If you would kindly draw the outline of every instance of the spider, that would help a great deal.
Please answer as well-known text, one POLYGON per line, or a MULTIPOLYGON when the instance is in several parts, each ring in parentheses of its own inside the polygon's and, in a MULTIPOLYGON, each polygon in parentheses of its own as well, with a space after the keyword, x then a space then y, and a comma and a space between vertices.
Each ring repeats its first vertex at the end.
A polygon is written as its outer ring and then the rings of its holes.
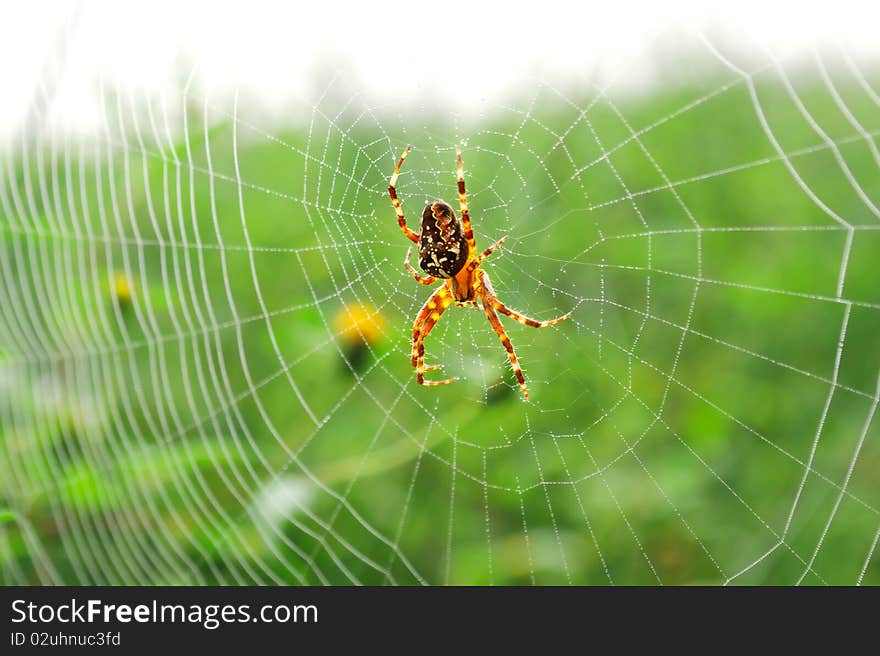
POLYGON ((405 269, 422 285, 431 285, 441 278, 445 282, 432 295, 420 310, 414 322, 411 355, 412 366, 416 368, 417 381, 420 385, 431 386, 445 385, 457 381, 456 377, 440 380, 425 380, 424 372, 440 369, 443 365, 424 366, 424 341, 445 311, 453 302, 460 307, 472 306, 477 310, 479 300, 492 328, 504 346, 525 400, 529 398, 526 382, 512 344, 501 323, 497 311, 502 313, 525 325, 537 328, 552 326, 568 319, 571 313, 546 321, 539 321, 523 315, 509 308, 497 298, 486 272, 480 268, 484 260, 507 239, 506 235, 478 254, 468 209, 460 147, 456 148, 457 160, 457 181, 461 218, 457 218, 450 204, 438 199, 427 205, 422 213, 419 232, 415 233, 407 226, 401 204, 396 192, 396 185, 401 168, 410 150, 408 145, 403 152, 390 179, 388 190, 401 229, 407 238, 418 245, 419 266, 428 276, 421 276, 410 263, 412 245, 408 249, 404 263, 405 269))

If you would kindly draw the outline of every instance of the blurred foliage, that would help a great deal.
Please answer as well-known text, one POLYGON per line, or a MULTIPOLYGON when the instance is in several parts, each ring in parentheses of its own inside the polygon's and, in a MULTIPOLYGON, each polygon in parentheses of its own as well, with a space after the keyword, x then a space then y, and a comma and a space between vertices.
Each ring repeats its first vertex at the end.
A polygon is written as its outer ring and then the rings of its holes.
MULTIPOLYGON (((109 103, 107 131, 97 145, 26 141, 6 156, 0 240, 0 377, 0 569, 4 582, 143 583, 285 582, 290 583, 718 583, 746 569, 736 583, 793 583, 808 569, 806 583, 855 583, 880 525, 880 419, 863 428, 874 409, 880 354, 877 218, 841 168, 838 154, 870 200, 880 204, 880 178, 871 145, 880 129, 880 110, 854 81, 837 85, 848 109, 869 134, 861 134, 835 104, 826 85, 801 80, 797 93, 835 147, 829 147, 777 81, 758 78, 757 92, 775 136, 803 182, 797 182, 762 130, 746 86, 710 80, 613 105, 585 94, 570 100, 545 87, 528 112, 501 109, 468 125, 445 125, 440 117, 385 120, 344 99, 325 97, 302 129, 270 133, 194 97, 170 118, 109 103), (522 403, 497 339, 478 312, 450 309, 428 341, 429 360, 464 380, 443 388, 418 388, 407 358, 412 319, 430 291, 412 281, 401 266, 406 247, 384 189, 395 158, 406 142, 415 144, 398 188, 412 226, 426 199, 454 197, 454 144, 466 132, 465 167, 479 244, 512 235, 486 266, 503 301, 539 319, 574 310, 573 321, 539 332, 508 322, 534 401, 522 403), (834 299, 847 233, 816 205, 805 187, 855 227, 842 302, 834 299), (838 368, 835 353, 846 312, 849 318, 838 368), (187 132, 167 134, 164 122, 187 132)), ((862 582, 880 583, 877 551, 862 582)))

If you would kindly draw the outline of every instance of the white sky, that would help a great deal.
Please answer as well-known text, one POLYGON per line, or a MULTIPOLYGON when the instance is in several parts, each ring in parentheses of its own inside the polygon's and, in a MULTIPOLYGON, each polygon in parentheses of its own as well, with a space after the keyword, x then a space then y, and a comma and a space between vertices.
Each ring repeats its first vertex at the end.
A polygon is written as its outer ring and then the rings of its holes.
POLYGON ((9 2, 0 7, 0 75, 4 91, 0 111, 0 135, 8 138, 15 130, 35 93, 35 83, 49 67, 64 27, 79 12, 59 88, 59 111, 65 124, 87 131, 95 118, 95 80, 131 84, 140 94, 180 87, 194 67, 203 86, 225 90, 239 89, 276 113, 289 105, 290 98, 307 97, 329 65, 345 69, 349 78, 378 104, 399 96, 401 104, 418 94, 420 105, 430 105, 432 95, 441 103, 466 110, 515 89, 527 75, 566 77, 598 71, 601 79, 614 79, 616 88, 640 89, 654 79, 658 50, 699 48, 699 41, 680 37, 702 29, 746 59, 768 47, 780 55, 838 46, 870 62, 880 60, 880 2, 841 0, 820 3, 762 0, 708 1, 685 0, 584 2, 544 0, 528 3, 413 1, 375 3, 316 0, 309 2, 196 2, 156 0, 148 3, 118 2, 9 2))

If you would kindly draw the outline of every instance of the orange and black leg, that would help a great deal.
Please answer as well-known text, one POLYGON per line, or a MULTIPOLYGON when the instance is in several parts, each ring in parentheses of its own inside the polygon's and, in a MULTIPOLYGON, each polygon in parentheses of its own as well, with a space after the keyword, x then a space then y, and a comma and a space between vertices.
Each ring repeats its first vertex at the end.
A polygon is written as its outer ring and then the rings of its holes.
POLYGON ((404 262, 404 267, 413 277, 416 281, 423 285, 430 285, 436 282, 437 278, 433 276, 422 276, 410 263, 410 258, 413 247, 409 247, 404 262))
POLYGON ((506 350, 515 375, 521 388, 524 399, 528 400, 528 391, 523 373, 514 350, 513 346, 500 321, 499 317, 495 311, 491 296, 484 289, 482 297, 483 307, 490 324, 502 343, 506 350))
POLYGON ((389 183, 388 191, 392 201, 397 217, 399 225, 404 234, 413 242, 418 243, 419 238, 417 234, 407 227, 401 204, 396 193, 396 186, 401 167, 410 150, 408 145, 403 152, 395 168, 389 183))
POLYGON ((474 253, 476 249, 474 236, 471 224, 468 207, 461 154, 461 150, 458 146, 456 149, 457 159, 457 179, 463 232, 469 248, 469 253, 474 253))
POLYGON ((420 310, 413 324, 413 333, 411 351, 411 363, 414 368, 417 364, 417 346, 421 336, 423 326, 428 317, 435 311, 449 295, 447 288, 444 286, 435 291, 429 299, 425 303, 420 310))
POLYGON ((424 366, 424 341, 445 311, 452 304, 452 297, 447 287, 443 286, 426 302, 416 319, 413 330, 412 357, 412 364, 416 367, 417 381, 420 385, 433 386, 448 384, 459 380, 454 378, 438 381, 428 381, 424 379, 424 372, 440 369, 443 365, 424 366))
POLYGON ((471 261, 468 265, 468 269, 472 271, 481 265, 483 261, 497 249, 510 235, 506 235, 486 249, 478 256, 471 260, 471 261))
POLYGON ((495 309, 524 325, 536 328, 542 328, 552 326, 562 322, 571 316, 570 312, 562 316, 550 320, 542 321, 537 320, 524 315, 508 307, 502 302, 498 298, 493 288, 488 275, 484 270, 480 269, 477 274, 478 282, 482 298, 492 304, 495 309))
POLYGON ((493 297, 491 302, 498 311, 525 325, 536 328, 542 328, 552 326, 562 322, 571 317, 571 312, 551 320, 539 321, 521 314, 509 308, 496 298, 498 297, 493 297))

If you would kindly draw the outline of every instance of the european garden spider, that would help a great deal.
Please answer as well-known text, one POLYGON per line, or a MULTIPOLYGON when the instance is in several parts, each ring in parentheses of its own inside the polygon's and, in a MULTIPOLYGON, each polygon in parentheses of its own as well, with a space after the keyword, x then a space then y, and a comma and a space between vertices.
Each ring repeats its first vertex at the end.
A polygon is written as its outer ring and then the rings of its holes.
POLYGON ((446 281, 432 295, 421 309, 414 323, 411 356, 411 363, 415 368, 419 385, 434 386, 456 382, 458 378, 430 381, 424 379, 424 372, 439 369, 444 365, 424 366, 424 341, 443 313, 454 301, 456 305, 477 307, 479 298, 491 326, 503 344, 525 399, 529 397, 524 377, 512 344, 501 323, 496 310, 525 325, 537 328, 552 326, 570 317, 570 313, 548 321, 538 321, 511 310, 498 299, 487 275, 479 266, 508 236, 503 237, 478 255, 468 210, 460 147, 456 149, 457 157, 457 179, 461 218, 457 218, 450 204, 438 199, 426 206, 421 217, 419 234, 407 227, 401 205, 396 193, 396 183, 404 161, 410 151, 408 146, 403 152, 390 179, 388 190, 402 231, 413 242, 418 244, 419 266, 428 276, 421 276, 410 264, 412 245, 407 251, 404 266, 421 285, 432 285, 438 278, 446 281))

